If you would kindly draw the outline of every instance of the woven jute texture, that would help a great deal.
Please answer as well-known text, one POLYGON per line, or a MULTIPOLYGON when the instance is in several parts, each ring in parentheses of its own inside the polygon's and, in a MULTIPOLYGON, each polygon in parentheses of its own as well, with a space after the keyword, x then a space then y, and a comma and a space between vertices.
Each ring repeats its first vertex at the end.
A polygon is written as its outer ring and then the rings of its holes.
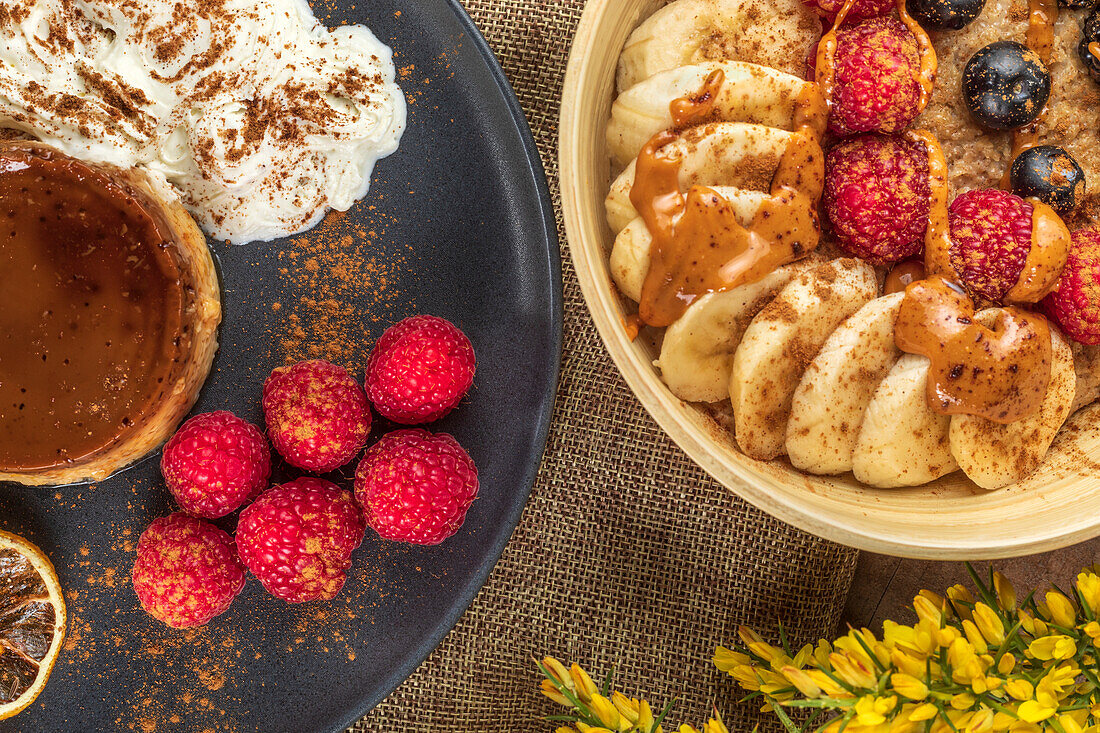
MULTIPOLYGON (((590 320, 569 257, 564 253, 565 336, 562 375, 546 456, 525 513, 487 584, 450 635, 406 682, 351 730, 373 732, 536 732, 553 730, 540 716, 561 712, 536 692, 540 677, 531 657, 548 654, 583 664, 595 677, 614 665, 622 691, 661 702, 679 697, 669 721, 701 721, 717 705, 732 732, 749 731, 759 718, 752 705, 738 705, 739 691, 709 662, 716 644, 733 641, 742 622, 774 634, 779 621, 795 640, 809 640, 833 633, 850 584, 856 553, 792 529, 744 503, 698 468, 668 439, 635 399, 606 353, 590 320)), ((467 7, 498 56, 527 114, 557 202, 557 118, 562 82, 571 40, 584 0, 467 0, 467 7)), ((566 250, 559 214, 559 235, 566 250)))

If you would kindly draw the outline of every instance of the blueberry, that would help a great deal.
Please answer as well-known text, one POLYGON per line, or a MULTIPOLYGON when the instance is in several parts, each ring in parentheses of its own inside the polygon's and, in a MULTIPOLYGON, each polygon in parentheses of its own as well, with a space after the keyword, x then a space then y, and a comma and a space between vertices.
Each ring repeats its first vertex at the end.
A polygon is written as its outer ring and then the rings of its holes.
POLYGON ((1074 158, 1061 147, 1045 145, 1031 148, 1023 152, 1013 161, 1010 171, 1012 192, 1024 198, 1036 197, 1062 214, 1072 210, 1083 193, 1086 185, 1083 171, 1074 158))
POLYGON ((1084 20, 1081 37, 1078 47, 1078 53, 1088 71, 1089 75, 1095 80, 1100 82, 1100 11, 1094 11, 1084 20))
POLYGON ((986 0, 908 0, 906 7, 907 11, 927 30, 958 30, 964 27, 978 17, 984 6, 986 0))
POLYGON ((1051 89, 1051 77, 1039 56, 1023 44, 1013 41, 997 41, 978 51, 967 63, 963 73, 962 88, 964 99, 974 118, 985 127, 1001 130, 1014 129, 1025 125, 1037 118, 1048 100, 1051 89))

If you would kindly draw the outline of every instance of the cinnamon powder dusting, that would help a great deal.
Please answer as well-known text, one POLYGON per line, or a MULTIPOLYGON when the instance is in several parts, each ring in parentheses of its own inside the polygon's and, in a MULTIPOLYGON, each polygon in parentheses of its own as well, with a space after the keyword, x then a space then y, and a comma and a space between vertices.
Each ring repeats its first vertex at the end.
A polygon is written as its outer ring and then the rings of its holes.
POLYGON ((279 359, 286 364, 309 359, 324 359, 355 371, 363 366, 372 343, 371 331, 393 319, 391 305, 396 304, 416 310, 411 294, 397 290, 397 274, 409 266, 410 256, 383 250, 378 244, 384 236, 384 220, 353 224, 343 213, 333 212, 309 235, 291 239, 291 246, 279 253, 279 272, 290 295, 289 302, 275 302, 271 306, 281 324, 271 341, 279 359))

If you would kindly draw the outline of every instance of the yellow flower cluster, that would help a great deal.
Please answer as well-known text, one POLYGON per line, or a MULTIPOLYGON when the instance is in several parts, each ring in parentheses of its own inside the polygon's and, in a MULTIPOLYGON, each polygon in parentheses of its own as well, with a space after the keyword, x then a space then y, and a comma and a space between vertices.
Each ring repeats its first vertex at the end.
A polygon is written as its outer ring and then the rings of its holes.
MULTIPOLYGON (((671 703, 655 716, 648 702, 643 699, 629 698, 619 692, 611 690, 611 674, 606 678, 602 687, 597 687, 591 677, 576 663, 567 668, 554 657, 546 657, 540 662, 536 662, 544 677, 541 684, 541 691, 545 696, 567 708, 571 712, 561 716, 552 716, 550 720, 571 723, 556 728, 555 733, 664 733, 661 724, 671 707, 671 703)), ((700 729, 685 724, 680 726, 677 733, 730 733, 717 715, 700 729)))
POLYGON ((792 653, 784 638, 781 646, 770 644, 749 628, 740 628, 740 644, 736 649, 718 648, 713 662, 777 715, 789 731, 816 731, 820 733, 1039 733, 1100 733, 1100 569, 1094 567, 1081 572, 1072 593, 1051 590, 1038 600, 1033 592, 1020 604, 1010 583, 997 572, 984 581, 971 570, 978 598, 961 585, 949 589, 945 598, 924 590, 913 600, 917 621, 912 626, 885 621, 881 640, 867 629, 854 630, 831 643, 823 640, 792 653), (810 721, 797 726, 785 710, 809 709, 810 721))

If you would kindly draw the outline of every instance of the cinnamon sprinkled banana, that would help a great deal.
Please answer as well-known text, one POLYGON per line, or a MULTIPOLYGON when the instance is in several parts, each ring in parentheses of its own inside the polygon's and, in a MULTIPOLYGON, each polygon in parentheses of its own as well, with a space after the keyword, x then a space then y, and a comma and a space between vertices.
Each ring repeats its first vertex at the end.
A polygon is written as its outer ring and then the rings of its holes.
MULTIPOLYGON (((792 133, 755 124, 724 122, 690 128, 661 149, 662 154, 680 159, 679 179, 681 190, 686 191, 693 185, 736 187, 747 190, 768 191, 778 165, 792 138, 792 133)), ((635 162, 632 161, 613 183, 605 201, 608 222, 613 232, 619 232, 639 215, 630 200, 630 193, 635 177, 635 162)))
POLYGON ((673 101, 697 94, 713 71, 722 70, 726 78, 714 100, 713 115, 716 121, 735 121, 753 123, 789 130, 793 127, 796 99, 810 83, 798 77, 758 65, 733 61, 722 61, 673 68, 646 79, 621 93, 613 104, 606 135, 610 156, 617 169, 623 168, 636 158, 644 146, 654 135, 673 126, 670 105, 673 101))
POLYGON ((657 11, 634 30, 627 41, 619 61, 617 80, 620 92, 662 71, 703 61, 728 59, 752 62, 797 75, 803 73, 807 52, 820 34, 820 24, 815 14, 800 0, 676 0, 657 11))
POLYGON ((958 466, 950 450, 948 437, 950 418, 932 411, 925 396, 930 362, 925 356, 904 353, 876 389, 866 409, 852 458, 852 470, 857 480, 874 487, 891 488, 922 485, 957 470, 958 466))
POLYGON ((735 437, 743 452, 753 458, 767 461, 783 453, 792 398, 804 372, 830 334, 851 315, 877 295, 878 286, 874 269, 866 263, 855 259, 837 259, 818 266, 794 278, 754 319, 746 330, 735 355, 730 382, 730 394, 735 417, 735 437))
POLYGON ((817 474, 839 474, 850 470, 865 411, 877 387, 901 355, 894 342, 894 324, 904 293, 898 292, 871 301, 862 307, 831 334, 803 376, 793 396, 790 418, 787 425, 786 446, 790 461, 796 468, 817 474))
MULTIPOLYGON (((1058 431, 1069 415, 1074 398, 1076 377, 1071 349, 1056 328, 1051 327, 1051 336, 1053 348, 1050 383, 1039 409, 1030 416, 1009 424, 999 424, 978 416, 956 415, 951 417, 949 436, 951 452, 966 475, 979 487, 990 490, 1001 488, 1024 478, 1038 468, 1058 431)), ((992 328, 1000 309, 991 308, 976 313, 975 321, 992 328)))
POLYGON ((750 322, 797 273, 811 269, 819 260, 807 259, 778 269, 757 281, 720 292, 706 294, 694 302, 678 320, 666 329, 659 358, 655 363, 672 393, 682 399, 695 402, 714 402, 729 399, 729 381, 735 353, 750 322))

